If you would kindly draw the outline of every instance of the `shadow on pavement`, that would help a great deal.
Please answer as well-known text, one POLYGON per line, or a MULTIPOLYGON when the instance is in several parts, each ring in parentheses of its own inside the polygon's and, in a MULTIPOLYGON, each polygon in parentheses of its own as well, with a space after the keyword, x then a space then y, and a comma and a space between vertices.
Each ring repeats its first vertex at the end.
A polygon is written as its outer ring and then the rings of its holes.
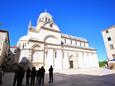
MULTIPOLYGON (((48 75, 46 72, 45 77, 45 85, 43 86, 115 86, 115 74, 111 74, 100 76, 92 75, 78 74, 68 74, 70 75, 66 74, 58 73, 54 73, 54 82, 49 84, 48 82, 49 78, 48 79, 48 75)), ((3 77, 3 84, 0 86, 12 86, 13 83, 14 73, 5 73, 3 77)), ((25 83, 26 85, 26 81, 24 77, 23 84, 22 86, 26 86, 25 83)), ((37 82, 35 86, 38 86, 37 82)))

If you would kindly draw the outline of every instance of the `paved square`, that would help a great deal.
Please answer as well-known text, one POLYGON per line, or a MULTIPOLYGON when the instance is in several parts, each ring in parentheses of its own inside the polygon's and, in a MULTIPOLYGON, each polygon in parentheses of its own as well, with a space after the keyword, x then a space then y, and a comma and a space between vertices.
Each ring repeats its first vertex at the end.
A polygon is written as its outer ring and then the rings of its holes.
MULTIPOLYGON (((45 85, 43 86, 115 86, 115 70, 101 69, 96 70, 94 69, 82 69, 78 70, 71 70, 55 71, 54 74, 54 83, 49 84, 48 81, 48 74, 46 70, 45 81, 45 85)), ((14 74, 12 73, 6 73, 3 77, 3 85, 0 86, 12 86, 14 74)), ((27 86, 25 84, 25 78, 23 81, 23 86, 27 86)), ((38 86, 37 82, 35 86, 38 86)))

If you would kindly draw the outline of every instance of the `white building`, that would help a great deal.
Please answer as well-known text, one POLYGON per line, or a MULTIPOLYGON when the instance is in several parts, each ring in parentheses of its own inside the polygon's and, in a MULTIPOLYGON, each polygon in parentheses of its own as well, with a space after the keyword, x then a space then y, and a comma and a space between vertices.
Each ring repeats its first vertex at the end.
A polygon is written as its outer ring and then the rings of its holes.
POLYGON ((107 56, 109 63, 114 62, 115 63, 114 59, 115 61, 115 26, 112 26, 108 28, 107 29, 102 31, 102 34, 105 45, 107 54, 107 56))
POLYGON ((115 59, 115 26, 112 26, 107 29, 102 31, 102 33, 105 45, 108 59, 109 60, 115 59))
POLYGON ((37 68, 42 67, 40 66, 45 66, 46 69, 50 67, 51 64, 54 68, 55 69, 66 69, 75 68, 73 69, 82 68, 97 68, 99 67, 98 62, 98 58, 96 53, 96 49, 89 47, 88 41, 86 39, 79 37, 75 37, 70 35, 64 34, 61 32, 59 28, 55 23, 52 17, 49 13, 45 12, 43 13, 41 13, 37 21, 37 25, 36 26, 32 26, 30 20, 28 27, 27 35, 21 37, 18 42, 17 45, 20 49, 21 50, 20 59, 19 61, 21 62, 23 58, 27 58, 31 64, 37 68))

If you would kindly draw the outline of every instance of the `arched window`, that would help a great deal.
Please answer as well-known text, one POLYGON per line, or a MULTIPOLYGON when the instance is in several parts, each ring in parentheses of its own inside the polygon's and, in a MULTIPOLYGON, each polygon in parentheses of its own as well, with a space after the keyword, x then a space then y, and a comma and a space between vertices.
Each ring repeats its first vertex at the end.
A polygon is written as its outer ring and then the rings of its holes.
POLYGON ((65 39, 65 44, 66 42, 66 37, 65 39))
POLYGON ((50 19, 48 17, 48 22, 50 22, 50 19))
POLYGON ((70 39, 71 44, 72 44, 72 40, 70 39))
POLYGON ((47 22, 47 18, 45 18, 45 22, 47 22))
POLYGON ((56 59, 57 57, 57 52, 55 50, 54 55, 56 59))
POLYGON ((75 41, 76 46, 77 45, 77 41, 75 41))
POLYGON ((62 53, 63 55, 63 59, 64 57, 64 52, 62 53))

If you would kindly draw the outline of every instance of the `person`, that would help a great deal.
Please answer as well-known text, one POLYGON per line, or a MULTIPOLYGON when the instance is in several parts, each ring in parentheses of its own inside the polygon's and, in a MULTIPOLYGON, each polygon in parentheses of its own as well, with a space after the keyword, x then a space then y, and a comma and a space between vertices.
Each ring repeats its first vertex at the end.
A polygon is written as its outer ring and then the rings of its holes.
POLYGON ((19 64, 18 67, 16 71, 15 72, 14 81, 13 82, 13 86, 15 86, 16 85, 16 81, 17 82, 17 86, 22 86, 22 82, 24 77, 25 71, 23 68, 23 66, 22 68, 19 64))
POLYGON ((15 71, 14 79, 13 82, 13 86, 15 86, 17 82, 18 77, 19 65, 18 65, 16 70, 15 71))
POLYGON ((44 82, 45 70, 43 66, 42 66, 40 71, 41 73, 40 72, 41 76, 41 83, 43 86, 44 82))
POLYGON ((49 69, 49 83, 51 83, 52 82, 53 84, 53 69, 52 64, 49 69))
POLYGON ((26 71, 26 85, 29 85, 29 81, 31 73, 31 69, 28 67, 26 71))
POLYGON ((33 85, 34 86, 35 82, 36 73, 36 69, 37 68, 33 67, 31 73, 31 85, 33 85))
POLYGON ((25 72, 24 68, 20 66, 19 68, 18 75, 17 86, 22 86, 23 79, 25 74, 25 72))
POLYGON ((40 86, 41 82, 41 74, 40 71, 41 73, 40 69, 41 71, 40 67, 37 71, 37 81, 40 86))

